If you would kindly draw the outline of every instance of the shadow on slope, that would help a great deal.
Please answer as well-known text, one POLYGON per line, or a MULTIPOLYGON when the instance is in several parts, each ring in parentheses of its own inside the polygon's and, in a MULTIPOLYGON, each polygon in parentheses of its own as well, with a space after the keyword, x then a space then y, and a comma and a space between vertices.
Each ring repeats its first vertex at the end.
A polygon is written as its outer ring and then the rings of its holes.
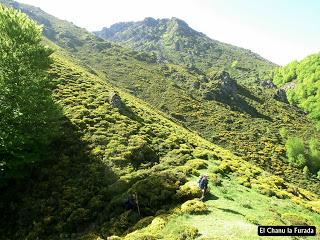
POLYGON ((2 219, 1 236, 13 239, 19 239, 23 238, 34 239, 38 237, 44 238, 61 233, 73 233, 82 232, 88 228, 91 222, 95 222, 97 217, 112 197, 109 193, 109 185, 117 180, 117 176, 113 172, 110 167, 90 155, 86 145, 81 139, 80 135, 74 128, 66 117, 63 122, 61 130, 62 136, 53 143, 48 150, 50 152, 48 160, 42 163, 38 168, 33 171, 32 176, 28 179, 2 191, 1 198, 1 213, 2 219))

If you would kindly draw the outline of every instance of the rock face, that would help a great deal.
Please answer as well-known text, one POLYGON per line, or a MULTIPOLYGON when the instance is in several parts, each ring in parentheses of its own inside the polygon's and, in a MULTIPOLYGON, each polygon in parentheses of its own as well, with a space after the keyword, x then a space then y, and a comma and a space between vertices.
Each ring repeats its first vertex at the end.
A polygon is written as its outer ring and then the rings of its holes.
POLYGON ((121 99, 119 95, 115 92, 111 92, 109 96, 109 102, 112 107, 117 108, 121 110, 124 108, 124 104, 121 99))
POLYGON ((261 86, 265 88, 274 89, 276 88, 276 85, 270 80, 265 80, 267 81, 263 81, 261 82, 261 86))
POLYGON ((284 89, 285 91, 295 88, 296 84, 296 82, 294 81, 292 82, 287 83, 281 88, 284 89))
POLYGON ((282 102, 287 103, 289 103, 287 97, 286 93, 284 89, 278 89, 274 95, 274 99, 275 99, 282 102))
POLYGON ((230 77, 229 73, 225 71, 223 71, 215 77, 215 81, 216 80, 219 82, 220 86, 220 91, 225 94, 232 95, 236 95, 238 91, 238 89, 236 81, 230 77))
POLYGON ((222 99, 235 98, 237 97, 238 89, 237 82, 233 79, 230 77, 229 73, 225 71, 221 71, 211 78, 211 81, 213 81, 215 86, 213 89, 206 89, 209 91, 206 91, 203 95, 203 99, 208 100, 218 100, 218 101, 222 99))

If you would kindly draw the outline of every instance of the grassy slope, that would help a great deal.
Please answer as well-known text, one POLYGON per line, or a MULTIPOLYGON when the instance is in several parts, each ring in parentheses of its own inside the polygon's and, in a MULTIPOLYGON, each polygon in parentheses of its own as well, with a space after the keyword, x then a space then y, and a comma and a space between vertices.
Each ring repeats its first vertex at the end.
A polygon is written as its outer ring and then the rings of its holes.
MULTIPOLYGON (((195 197, 194 190, 182 187, 188 181, 194 182, 201 171, 209 171, 211 179, 223 178, 223 188, 212 187, 214 195, 218 197, 208 201, 209 210, 214 210, 206 217, 210 219, 215 210, 222 215, 214 215, 221 221, 229 221, 222 213, 221 208, 240 210, 237 201, 229 201, 231 197, 241 197, 239 190, 251 193, 245 196, 265 199, 260 193, 288 200, 274 200, 280 203, 291 201, 291 206, 288 211, 296 212, 303 207, 302 215, 308 215, 314 223, 318 224, 318 218, 313 212, 320 212, 318 196, 303 189, 299 189, 292 193, 294 187, 281 179, 271 175, 227 151, 205 140, 167 119, 165 115, 129 94, 119 91, 125 106, 122 110, 113 107, 107 102, 111 92, 116 90, 106 82, 79 65, 64 52, 58 51, 54 57, 55 62, 50 71, 50 75, 56 86, 53 93, 56 102, 62 107, 64 114, 61 127, 62 137, 56 140, 50 151, 51 156, 22 187, 13 186, 2 197, 1 214, 3 218, 0 235, 5 239, 33 239, 37 238, 54 239, 90 239, 105 238, 113 234, 120 235, 134 230, 133 226, 139 219, 135 212, 125 211, 122 202, 130 192, 138 192, 142 215, 147 223, 154 214, 164 219, 162 233, 150 232, 155 236, 159 234, 166 235, 174 222, 188 217, 177 210, 180 204, 195 197), (231 196, 223 200, 225 194, 231 196), (10 202, 4 201, 11 196, 10 202), (220 210, 214 208, 220 205, 220 210), (246 188, 238 185, 243 184, 246 188)), ((230 215, 229 223, 237 221, 254 228, 249 221, 239 214, 230 215)), ((245 236, 247 229, 239 228, 239 236, 245 236)), ((218 234, 222 237, 229 232, 216 233, 213 229, 209 236, 218 234)), ((142 233, 136 232, 126 238, 134 240, 134 235, 142 233)), ((200 233, 205 234, 205 229, 198 226, 200 233)), ((252 207, 257 208, 256 203, 252 198, 252 207)), ((184 220, 188 226, 194 215, 188 221, 184 220)), ((176 237, 181 233, 173 233, 176 237)))
POLYGON ((273 98, 275 89, 265 89, 259 86, 246 87, 238 85, 239 90, 235 99, 230 101, 230 96, 225 96, 227 103, 214 100, 203 100, 203 94, 216 88, 214 84, 215 80, 199 72, 191 70, 175 65, 155 64, 151 56, 145 55, 141 58, 141 54, 124 48, 96 37, 86 31, 71 24, 49 15, 39 9, 20 4, 16 6, 21 8, 30 16, 45 26, 45 35, 61 47, 72 53, 77 59, 93 68, 92 72, 96 72, 99 76, 117 86, 143 99, 155 107, 181 120, 180 123, 199 133, 208 140, 215 142, 233 151, 244 158, 281 176, 292 182, 316 192, 319 192, 319 182, 315 179, 308 180, 301 171, 287 166, 284 149, 284 143, 279 134, 278 129, 284 126, 290 132, 308 138, 312 135, 316 134, 312 123, 298 110, 273 98), (201 86, 198 90, 191 87, 192 83, 197 81, 201 82, 201 86))
MULTIPOLYGON (((229 176, 223 179, 221 186, 216 186, 210 182, 209 186, 211 189, 210 194, 205 203, 208 208, 208 213, 196 214, 181 213, 176 209, 172 215, 161 215, 154 219, 151 224, 141 229, 135 231, 127 235, 124 239, 140 239, 147 236, 156 236, 157 239, 259 239, 261 238, 257 236, 257 225, 268 225, 313 224, 317 226, 320 224, 320 219, 319 214, 311 212, 302 207, 297 206, 289 200, 285 199, 281 200, 275 197, 269 197, 259 194, 255 190, 239 185, 234 176, 229 176), (191 234, 195 231, 196 235, 191 234)), ((267 239, 293 239, 289 237, 263 237, 267 239)), ((196 184, 197 178, 190 178, 191 184, 196 184)), ((320 237, 310 237, 306 239, 317 239, 320 237)), ((209 170, 212 164, 213 163, 209 163, 209 170)))

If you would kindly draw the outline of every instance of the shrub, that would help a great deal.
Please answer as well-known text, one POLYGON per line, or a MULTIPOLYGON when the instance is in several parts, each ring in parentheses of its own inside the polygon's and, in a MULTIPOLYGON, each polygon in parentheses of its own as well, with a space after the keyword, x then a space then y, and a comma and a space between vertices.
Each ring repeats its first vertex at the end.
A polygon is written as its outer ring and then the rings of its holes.
POLYGON ((106 240, 120 240, 123 238, 116 236, 111 236, 106 238, 108 239, 106 240))
POLYGON ((197 214, 203 214, 208 212, 208 209, 205 203, 201 201, 197 200, 189 200, 181 205, 181 211, 182 213, 197 214))
POLYGON ((320 170, 320 145, 317 139, 313 138, 309 140, 309 153, 310 157, 309 162, 310 169, 309 170, 313 172, 318 172, 316 171, 320 170))
POLYGON ((218 176, 220 175, 210 173, 209 176, 209 182, 210 182, 215 186, 222 186, 222 181, 220 177, 218 176))
POLYGON ((259 218, 256 217, 256 216, 249 214, 245 216, 245 219, 249 222, 255 225, 260 225, 259 218))
POLYGON ((309 176, 310 172, 308 166, 306 166, 303 168, 303 172, 305 176, 309 176))
POLYGON ((201 192, 196 184, 191 182, 187 182, 187 183, 181 186, 180 187, 177 192, 176 195, 176 196, 179 200, 183 200, 184 201, 189 200, 194 198, 198 198, 201 197, 201 192))
POLYGON ((200 170, 201 169, 206 169, 208 165, 206 161, 201 159, 191 159, 193 160, 189 160, 187 163, 187 166, 189 166, 194 169, 200 170))
POLYGON ((300 215, 298 215, 294 213, 285 213, 281 215, 281 219, 282 219, 284 223, 292 225, 298 225, 302 226, 313 225, 313 224, 310 219, 308 219, 300 215))
POLYGON ((185 226, 187 227, 183 227, 185 228, 181 230, 180 229, 179 234, 177 239, 180 240, 192 240, 198 237, 199 235, 199 231, 196 227, 192 226, 185 226))
POLYGON ((291 165, 296 167, 301 168, 306 165, 306 161, 304 157, 305 151, 303 140, 297 137, 292 137, 294 138, 288 138, 285 145, 286 147, 286 149, 288 160, 291 165))

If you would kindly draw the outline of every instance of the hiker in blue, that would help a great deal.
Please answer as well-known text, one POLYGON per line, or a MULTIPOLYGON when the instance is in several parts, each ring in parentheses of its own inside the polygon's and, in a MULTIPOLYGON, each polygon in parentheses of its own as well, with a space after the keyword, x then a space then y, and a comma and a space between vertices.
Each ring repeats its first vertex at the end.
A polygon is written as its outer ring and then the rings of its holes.
POLYGON ((198 200, 202 201, 204 199, 206 191, 207 191, 208 179, 208 174, 205 174, 201 176, 198 182, 200 190, 201 190, 202 194, 201 198, 198 200))

